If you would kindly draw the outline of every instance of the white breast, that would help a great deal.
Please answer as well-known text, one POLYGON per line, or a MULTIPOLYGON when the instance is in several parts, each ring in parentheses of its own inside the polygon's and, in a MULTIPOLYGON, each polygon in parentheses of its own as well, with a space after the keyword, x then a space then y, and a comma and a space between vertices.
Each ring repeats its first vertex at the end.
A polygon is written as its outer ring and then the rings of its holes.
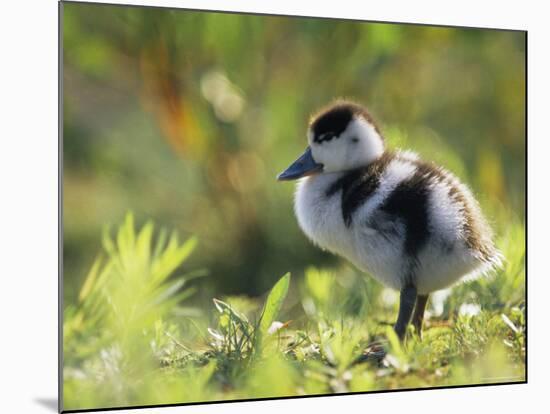
POLYGON ((353 247, 349 232, 344 223, 341 206, 341 197, 337 194, 327 199, 326 189, 342 175, 341 173, 330 173, 303 178, 298 184, 295 196, 295 212, 300 228, 313 243, 324 249, 345 257, 353 247))
MULTIPOLYGON (((346 227, 342 214, 341 193, 339 192, 330 197, 326 197, 326 191, 334 181, 341 177, 340 172, 309 177, 304 179, 298 183, 295 200, 295 212, 301 229, 312 242, 322 248, 345 258, 361 270, 369 273, 382 284, 397 289, 401 288, 404 262, 400 261, 403 237, 399 235, 396 240, 388 240, 380 237, 377 231, 364 225, 366 216, 364 211, 360 220, 354 220, 354 224, 350 227, 346 227)), ((384 198, 381 194, 374 194, 371 201, 375 204, 381 203, 384 198)), ((381 191, 389 190, 389 183, 381 191)), ((361 208, 369 209, 368 203, 361 208)), ((397 185, 396 181, 391 186, 397 185)))

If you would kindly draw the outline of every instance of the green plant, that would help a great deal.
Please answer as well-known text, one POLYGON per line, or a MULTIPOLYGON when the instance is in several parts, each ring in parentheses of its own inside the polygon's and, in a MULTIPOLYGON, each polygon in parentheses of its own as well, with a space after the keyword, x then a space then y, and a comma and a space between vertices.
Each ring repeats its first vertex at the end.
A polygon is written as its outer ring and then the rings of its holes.
POLYGON ((243 371, 249 368, 257 360, 262 358, 268 348, 273 350, 273 335, 280 326, 276 325, 276 320, 288 291, 291 275, 287 273, 276 283, 269 293, 258 321, 253 323, 242 313, 236 310, 229 304, 218 299, 213 299, 215 307, 219 314, 217 321, 216 328, 207 328, 212 338, 210 343, 211 349, 209 354, 216 359, 222 374, 230 380, 238 378, 242 375, 243 371))
POLYGON ((281 308, 290 289, 290 275, 286 274, 273 286, 262 306, 244 297, 213 300, 215 313, 211 324, 180 309, 179 302, 188 298, 194 290, 185 284, 200 273, 176 274, 197 243, 192 239, 180 244, 175 234, 168 238, 162 231, 154 244, 152 223, 135 232, 132 215, 128 215, 113 239, 104 234, 104 256, 95 261, 81 289, 78 304, 65 310, 65 407, 69 408, 185 402, 426 387, 467 384, 523 381, 525 377, 525 314, 523 305, 524 285, 523 248, 506 240, 510 235, 523 236, 523 223, 511 222, 508 234, 498 241, 509 262, 495 277, 457 286, 444 301, 442 314, 436 314, 433 306, 428 308, 423 339, 411 334, 404 343, 400 343, 387 320, 394 313, 396 304, 379 298, 385 294, 346 268, 327 269, 308 267, 300 284, 297 306, 287 308, 281 321, 281 308), (372 341, 381 341, 388 354, 379 362, 359 358, 372 341), (197 338, 188 328, 189 322, 197 338))
POLYGON ((65 372, 66 384, 79 375, 87 379, 91 385, 99 378, 112 384, 115 401, 131 401, 132 390, 157 363, 153 345, 158 336, 155 328, 185 300, 193 294, 196 289, 186 286, 190 280, 203 273, 175 274, 195 248, 197 242, 193 237, 180 244, 177 234, 173 233, 168 237, 166 231, 162 231, 153 245, 153 225, 150 221, 139 230, 135 231, 133 215, 128 213, 123 223, 118 229, 114 239, 105 231, 103 237, 103 254, 96 259, 80 291, 78 303, 65 309, 63 330, 64 357, 65 365, 69 367, 65 372))

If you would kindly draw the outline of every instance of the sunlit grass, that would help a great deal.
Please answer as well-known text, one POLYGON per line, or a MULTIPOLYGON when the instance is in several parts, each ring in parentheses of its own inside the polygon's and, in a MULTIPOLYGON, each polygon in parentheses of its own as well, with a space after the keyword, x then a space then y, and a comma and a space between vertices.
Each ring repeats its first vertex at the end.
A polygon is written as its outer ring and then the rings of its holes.
POLYGON ((155 238, 152 222, 135 231, 132 215, 128 215, 113 239, 106 233, 103 239, 103 254, 94 263, 81 289, 78 304, 65 309, 64 336, 64 405, 66 409, 187 402, 312 394, 338 393, 392 389, 523 381, 525 377, 525 333, 523 224, 513 221, 498 242, 507 259, 504 268, 492 277, 456 286, 441 304, 429 306, 422 340, 412 332, 402 345, 390 327, 397 305, 384 290, 370 288, 371 281, 360 279, 346 282, 346 269, 326 270, 310 267, 302 278, 290 285, 290 275, 286 275, 277 282, 262 304, 244 297, 213 300, 208 307, 210 319, 198 318, 181 306, 194 291, 187 283, 199 273, 189 270, 179 275, 185 261, 195 248, 194 238, 180 244, 176 235, 162 232, 155 238), (388 353, 382 361, 365 361, 360 357, 372 341, 379 341, 388 353), (288 290, 299 290, 299 303, 289 310, 283 306, 288 290))

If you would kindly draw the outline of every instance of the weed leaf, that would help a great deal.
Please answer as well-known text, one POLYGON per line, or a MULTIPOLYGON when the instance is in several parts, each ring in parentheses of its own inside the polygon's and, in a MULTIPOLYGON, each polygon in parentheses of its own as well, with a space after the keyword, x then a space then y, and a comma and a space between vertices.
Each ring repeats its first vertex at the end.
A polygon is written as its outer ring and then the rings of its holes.
POLYGON ((267 334, 268 330, 276 318, 286 297, 288 290, 290 279, 290 273, 287 273, 275 284, 268 296, 260 320, 260 334, 263 335, 267 334))

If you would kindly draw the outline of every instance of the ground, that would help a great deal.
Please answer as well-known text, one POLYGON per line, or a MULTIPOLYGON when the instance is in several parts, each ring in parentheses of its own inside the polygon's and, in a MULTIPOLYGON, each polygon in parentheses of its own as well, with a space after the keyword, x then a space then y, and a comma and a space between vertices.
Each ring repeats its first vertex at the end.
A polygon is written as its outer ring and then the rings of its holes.
POLYGON ((507 258, 503 268, 493 275, 434 294, 429 304, 422 339, 411 329, 404 343, 399 342, 391 327, 397 311, 397 293, 383 288, 375 282, 344 264, 332 269, 307 268, 303 275, 284 275, 264 299, 239 296, 224 297, 202 305, 185 306, 199 287, 201 272, 189 272, 177 277, 175 273, 198 246, 194 238, 181 243, 175 234, 154 236, 154 227, 150 222, 137 231, 129 214, 113 240, 106 234, 103 241, 104 255, 96 261, 80 291, 79 303, 64 310, 64 408, 68 409, 194 402, 204 401, 434 387, 457 385, 520 382, 525 381, 525 285, 524 226, 514 222, 497 242, 507 258), (383 359, 365 358, 364 351, 375 341, 387 352, 383 359))

